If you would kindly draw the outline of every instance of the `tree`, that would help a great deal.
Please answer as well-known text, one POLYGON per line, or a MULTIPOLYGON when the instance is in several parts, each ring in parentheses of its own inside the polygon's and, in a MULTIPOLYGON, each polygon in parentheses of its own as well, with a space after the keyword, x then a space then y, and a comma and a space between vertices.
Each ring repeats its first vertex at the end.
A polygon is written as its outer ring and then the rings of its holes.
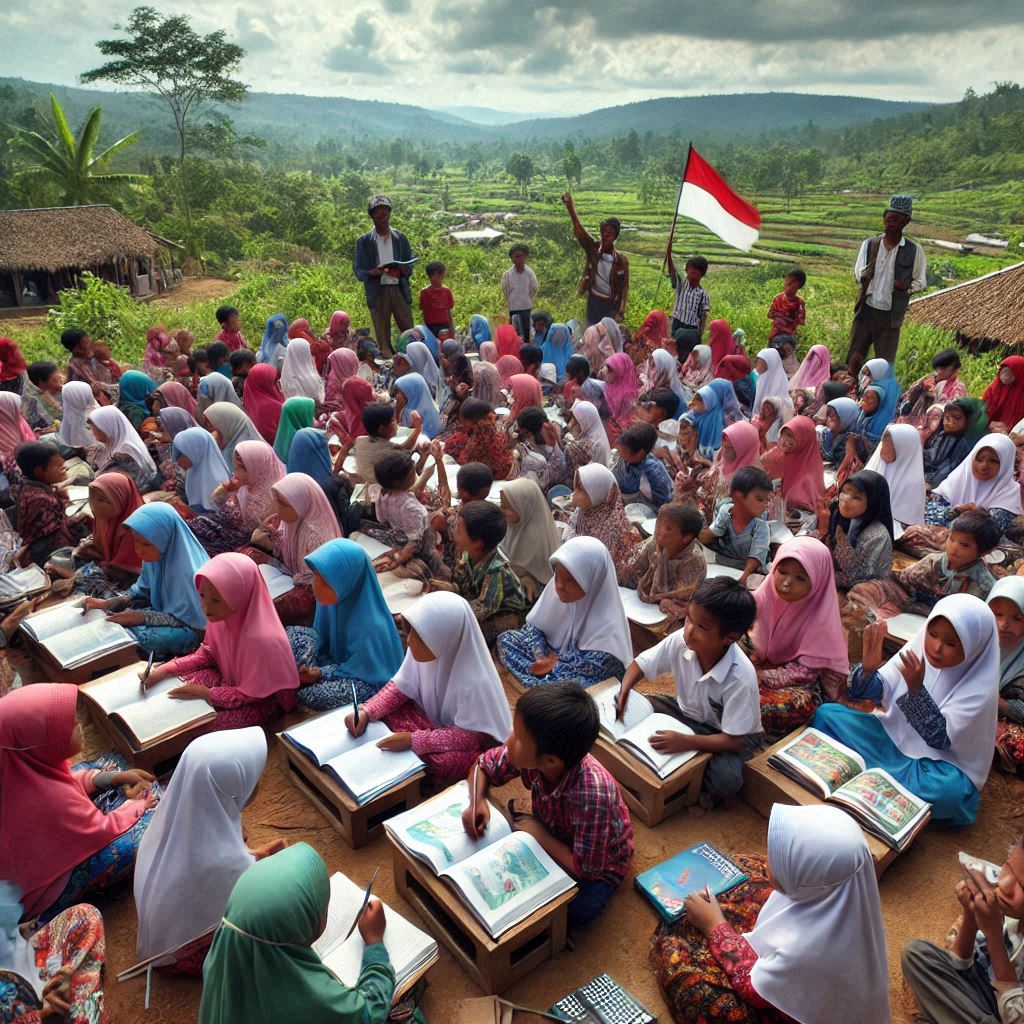
POLYGON ((566 142, 563 153, 562 164, 563 174, 570 189, 580 186, 582 178, 582 164, 571 140, 566 142))
POLYGON ((95 153, 102 115, 101 107, 96 107, 90 112, 77 135, 72 133, 58 99, 51 93, 50 100, 54 123, 54 138, 48 138, 39 132, 11 125, 14 144, 32 163, 32 169, 48 176, 61 190, 61 201, 69 205, 82 205, 93 200, 101 187, 141 180, 143 175, 125 173, 110 173, 104 169, 116 153, 138 140, 140 132, 133 132, 117 141, 100 153, 95 153))
POLYGON ((529 184, 536 173, 536 167, 531 157, 527 154, 516 152, 509 157, 506 169, 508 174, 516 180, 520 187, 523 196, 526 196, 529 184))

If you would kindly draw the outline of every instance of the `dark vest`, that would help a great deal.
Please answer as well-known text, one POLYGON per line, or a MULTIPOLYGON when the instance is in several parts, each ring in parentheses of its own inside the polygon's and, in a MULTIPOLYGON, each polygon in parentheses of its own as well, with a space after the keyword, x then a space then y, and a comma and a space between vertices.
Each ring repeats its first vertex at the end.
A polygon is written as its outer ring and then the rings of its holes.
MULTIPOLYGON (((917 252, 917 244, 908 238, 904 238, 905 244, 897 248, 893 279, 894 283, 906 283, 907 289, 902 290, 894 288, 891 299, 890 322, 891 326, 898 327, 902 325, 910 299, 909 287, 912 281, 914 264, 917 252)), ((877 256, 882 242, 883 235, 878 235, 868 241, 867 260, 866 266, 861 278, 860 291, 854 309, 855 317, 866 304, 868 286, 874 276, 877 256)))

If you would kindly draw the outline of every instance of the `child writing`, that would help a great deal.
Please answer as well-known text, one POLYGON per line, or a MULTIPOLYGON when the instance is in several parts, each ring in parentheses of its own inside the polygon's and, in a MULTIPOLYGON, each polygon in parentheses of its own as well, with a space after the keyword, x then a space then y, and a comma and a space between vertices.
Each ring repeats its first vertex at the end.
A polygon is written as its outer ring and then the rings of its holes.
POLYGON ((713 754, 704 774, 702 788, 707 797, 705 806, 736 796, 743 785, 742 765, 759 747, 762 732, 757 674, 737 642, 753 626, 757 608, 753 596, 735 580, 717 579, 702 582, 692 595, 684 627, 636 657, 627 669, 618 692, 616 715, 620 721, 626 710, 630 691, 644 678, 651 680, 671 672, 676 686, 675 697, 648 696, 656 711, 672 715, 696 734, 660 730, 649 738, 651 745, 661 752, 707 751, 713 754))
POLYGON ((783 283, 783 291, 774 296, 768 312, 768 317, 771 322, 769 337, 770 342, 778 336, 783 335, 796 339, 798 328, 805 324, 805 303, 798 293, 806 283, 806 274, 801 268, 793 268, 786 272, 783 283))
POLYGON ((425 268, 430 284, 420 291, 419 304, 424 323, 435 336, 443 330, 455 331, 451 311, 455 305, 452 292, 445 286, 446 268, 444 262, 436 261, 427 264, 425 268))
POLYGON ((649 423, 641 422, 629 427, 620 434, 616 448, 617 455, 612 468, 624 503, 639 502, 648 506, 655 512, 672 497, 672 480, 663 463, 651 453, 657 441, 657 431, 649 423))
POLYGON ((517 702, 511 731, 502 746, 489 750, 479 760, 481 771, 469 777, 471 800, 462 817, 465 830, 473 839, 484 835, 490 818, 489 790, 518 778, 531 790, 532 814, 515 814, 512 828, 530 833, 562 868, 576 879, 579 891, 568 907, 568 924, 573 930, 590 924, 603 910, 629 870, 633 855, 633 831, 629 813, 612 776, 589 753, 599 733, 599 714, 591 697, 574 682, 568 681, 526 692, 517 702))
POLYGON ((735 470, 729 483, 730 497, 720 504, 710 527, 700 531, 700 541, 716 554, 716 559, 729 566, 743 569, 739 582, 745 586, 751 573, 756 572, 768 566, 770 559, 770 525, 763 517, 771 502, 773 490, 770 478, 763 470, 752 465, 735 470))
POLYGON ((517 243, 510 248, 508 255, 513 265, 502 274, 501 287, 508 312, 509 321, 515 328, 520 337, 526 341, 530 341, 531 314, 533 303, 538 291, 538 283, 534 271, 527 264, 529 249, 524 243, 517 243))

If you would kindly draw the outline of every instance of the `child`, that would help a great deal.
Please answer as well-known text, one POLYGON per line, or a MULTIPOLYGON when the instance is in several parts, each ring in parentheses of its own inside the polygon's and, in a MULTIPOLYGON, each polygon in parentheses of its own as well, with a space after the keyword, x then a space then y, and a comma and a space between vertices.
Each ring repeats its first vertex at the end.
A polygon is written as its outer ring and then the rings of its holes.
POLYGON ((909 424, 890 424, 884 431, 879 445, 868 461, 866 469, 875 472, 886 481, 889 491, 893 524, 902 531, 908 525, 924 523, 926 490, 924 475, 921 436, 917 429, 909 424))
POLYGON ((660 926, 649 955, 675 1020, 713 1021, 804 1022, 808 1024, 890 1024, 888 970, 883 922, 874 867, 863 831, 852 817, 833 806, 793 807, 777 803, 770 812, 766 861, 759 857, 737 857, 749 879, 718 899, 698 889, 685 899, 685 915, 677 924, 660 926), (842 929, 844 954, 837 947, 838 929, 842 929))
POLYGON ((766 473, 773 479, 781 478, 781 492, 787 508, 816 514, 824 502, 824 468, 813 421, 805 416, 796 416, 786 422, 780 433, 779 445, 763 456, 762 461, 766 473))
POLYGON ((559 545, 558 535, 549 505, 537 483, 529 479, 516 479, 502 489, 499 500, 508 528, 502 549, 520 580, 529 603, 534 603, 552 576, 551 556, 559 545))
POLYGON ((628 565, 619 574, 620 584, 636 589, 641 601, 658 606, 669 618, 667 629, 677 628, 686 616, 688 603, 706 578, 706 563, 699 545, 695 543, 703 525, 703 518, 696 508, 676 502, 668 502, 659 510, 653 535, 639 546, 628 565))
POLYGON ((486 403, 474 398, 467 398, 462 404, 459 411, 460 427, 466 438, 465 446, 459 446, 454 438, 448 446, 449 454, 453 454, 461 465, 471 462, 479 462, 489 466, 496 480, 507 480, 512 470, 513 461, 508 436, 505 432, 498 429, 494 410, 486 403))
POLYGON ((680 380, 682 387, 694 393, 707 384, 713 377, 713 372, 711 366, 712 355, 710 346, 698 344, 691 351, 682 365, 680 380))
POLYGON ((799 368, 799 360, 796 354, 797 339, 789 334, 778 334, 772 338, 771 343, 780 354, 782 367, 790 381, 799 368))
POLYGON ((299 667, 300 690, 297 697, 304 706, 320 711, 330 710, 351 703, 353 686, 358 701, 367 701, 393 677, 403 659, 402 645, 394 620, 385 603, 376 572, 366 553, 354 541, 339 538, 328 542, 306 556, 305 561, 312 574, 312 587, 316 602, 316 612, 312 627, 290 626, 286 630, 294 659, 299 667))
POLYGON ((103 473, 89 484, 89 503, 94 522, 93 533, 82 541, 75 552, 76 562, 92 559, 78 569, 76 575, 77 589, 92 597, 109 597, 123 591, 137 582, 142 566, 129 529, 124 525, 127 518, 144 503, 133 480, 122 473, 103 473))
POLYGON ((798 293, 806 283, 806 274, 801 268, 792 268, 784 275, 783 290, 773 298, 767 315, 771 323, 769 342, 781 335, 791 336, 795 342, 798 328, 805 324, 805 303, 798 293))
POLYGON ((161 479, 155 463, 144 443, 123 413, 114 406, 97 407, 88 414, 86 423, 100 447, 96 454, 96 467, 98 473, 113 471, 121 472, 131 477, 141 493, 146 493, 159 487, 161 479))
POLYGON ((695 256, 686 260, 683 277, 678 275, 672 256, 671 239, 666 254, 667 272, 675 292, 675 299, 672 312, 671 333, 684 329, 696 331, 699 340, 703 335, 711 305, 710 296, 701 284, 707 273, 709 265, 707 259, 701 256, 695 256))
MULTIPOLYGON (((471 462, 460 467, 456 475, 456 491, 460 503, 453 505, 447 472, 438 472, 437 501, 438 508, 430 517, 431 526, 440 538, 440 558, 446 568, 452 573, 461 554, 455 540, 460 507, 467 502, 486 501, 493 484, 493 475, 488 467, 482 463, 471 462)), ((437 466, 442 467, 443 446, 436 441, 430 446, 437 466)))
POLYGON ((606 360, 603 372, 606 381, 604 395, 609 412, 605 427, 610 443, 614 445, 621 434, 634 419, 640 384, 636 368, 630 356, 623 352, 615 352, 606 360))
POLYGON ((672 497, 672 480, 663 463, 651 454, 657 440, 657 432, 649 423, 641 422, 629 427, 620 434, 616 446, 617 458, 614 462, 612 469, 624 503, 638 502, 646 505, 655 512, 672 497))
POLYGON ((82 728, 76 722, 77 687, 69 684, 38 684, 13 690, 0 699, 0 775, 4 783, 4 799, 0 806, 0 859, 6 879, 20 888, 26 917, 50 919, 62 910, 79 902, 84 893, 99 891, 130 877, 139 844, 161 794, 150 773, 137 769, 123 771, 97 770, 79 764, 77 772, 69 762, 83 750, 82 728), (101 793, 106 811, 98 809, 101 793))
POLYGON ((983 393, 982 399, 986 404, 990 425, 993 429, 1000 423, 1006 431, 1013 430, 1024 415, 1024 356, 1010 356, 1003 360, 996 376, 983 393))
POLYGON ((403 450, 412 451, 419 439, 422 423, 418 413, 413 413, 411 433, 400 445, 391 442, 398 429, 397 413, 394 407, 385 403, 371 403, 363 409, 361 416, 364 433, 344 445, 335 465, 339 468, 351 450, 356 462, 356 474, 363 482, 376 483, 375 467, 380 458, 389 451, 403 450))
MULTIPOLYGON (((110 375, 113 383, 118 383, 124 371, 120 364, 112 359, 109 345, 105 342, 97 340, 93 344, 93 356, 100 369, 110 375)), ((172 340, 172 352, 174 343, 172 340)))
POLYGON ((563 482, 566 477, 566 459, 559 442, 559 432, 557 426, 549 420, 543 409, 536 406, 526 408, 516 416, 515 432, 518 442, 512 452, 515 468, 513 478, 524 478, 536 483, 546 493, 552 486, 563 482))
POLYGON ((575 508, 565 534, 567 540, 577 536, 597 538, 608 551, 617 567, 625 567, 632 557, 638 536, 626 517, 618 486, 611 471, 600 465, 592 463, 579 468, 575 473, 572 501, 575 508))
POLYGON ((131 370, 123 375, 119 384, 117 407, 127 418, 136 431, 142 432, 143 422, 152 415, 151 402, 156 386, 153 380, 140 371, 131 370))
MULTIPOLYGON (((64 460, 52 445, 39 442, 25 442, 16 449, 16 463, 24 478, 17 500, 17 528, 23 542, 25 554, 23 564, 33 562, 42 568, 56 549, 77 545, 87 529, 82 523, 70 521, 66 514, 67 494, 58 487, 66 478, 64 460)), ((16 400, 18 396, 8 393, 16 400)))
POLYGON ((464 599, 451 593, 430 593, 418 599, 403 615, 408 625, 408 649, 399 669, 379 693, 358 710, 358 725, 354 714, 346 715, 346 727, 352 736, 361 736, 371 722, 383 721, 394 734, 377 742, 383 750, 411 750, 426 763, 429 783, 438 790, 463 778, 480 755, 511 729, 511 717, 504 691, 472 610, 464 599))
POLYGON ((720 502, 728 498, 731 492, 731 480, 738 470, 748 466, 760 468, 759 436, 756 428, 752 423, 741 421, 724 428, 721 445, 710 468, 705 474, 697 495, 697 500, 707 522, 713 521, 720 502))
POLYGON ((745 587, 751 573, 760 571, 768 566, 770 561, 770 525, 763 517, 771 501, 773 491, 770 478, 763 470, 752 465, 736 470, 730 481, 730 498, 720 504, 710 527, 700 531, 700 541, 716 554, 716 559, 727 565, 743 570, 739 582, 745 587))
POLYGON ((966 386, 956 377, 961 365, 959 353, 956 348, 947 348, 935 353, 931 362, 934 372, 919 379, 900 397, 898 406, 899 422, 908 423, 919 429, 925 425, 928 408, 935 404, 945 404, 967 396, 966 386))
POLYGON ((955 468, 967 459, 974 444, 988 432, 988 416, 983 401, 975 398, 962 398, 948 403, 942 411, 940 425, 928 434, 923 447, 923 464, 926 487, 928 492, 944 481, 955 468))
MULTIPOLYGON (((20 398, 16 393, 0 391, 0 457, 9 460, 14 454, 19 445, 25 442, 36 442, 37 436, 22 415, 20 398)), ((50 446, 51 453, 54 448, 50 446)))
POLYGON ((627 669, 620 686, 616 707, 616 719, 623 719, 630 691, 644 678, 651 680, 670 672, 674 677, 677 693, 672 697, 648 696, 656 711, 670 715, 691 728, 696 735, 661 729, 648 739, 655 749, 669 754, 687 750, 708 751, 713 755, 706 768, 702 786, 705 807, 735 797, 743 785, 743 764, 759 747, 762 733, 757 674, 737 642, 753 626, 757 608, 753 596, 735 580, 717 579, 702 582, 691 596, 685 626, 638 656, 627 669))
POLYGON ((96 360, 93 353, 93 341, 85 330, 78 328, 68 328, 61 334, 61 344, 71 355, 67 367, 67 381, 83 381, 92 388, 95 397, 99 398, 101 394, 108 394, 113 390, 107 387, 113 383, 113 378, 109 370, 96 360))
POLYGON ((210 373, 211 369, 208 354, 206 347, 201 346, 194 349, 188 359, 189 369, 197 386, 199 381, 210 373))
POLYGON ((838 467, 846 457, 847 443, 853 434, 861 411, 857 402, 850 398, 840 397, 827 402, 826 406, 824 427, 818 433, 819 448, 823 461, 838 467))
POLYGON ((453 293, 445 286, 446 268, 444 262, 434 261, 426 265, 426 271, 430 284, 419 292, 419 305, 424 323, 435 335, 443 330, 455 331, 451 311, 454 306, 453 293))
POLYGON ((527 687, 573 679, 588 687, 613 676, 620 679, 633 654, 629 628, 618 590, 615 567, 607 548, 595 537, 576 537, 565 542, 551 557, 554 573, 521 629, 502 633, 497 639, 498 658, 521 685, 527 687))
POLYGON ((239 310, 235 306, 221 305, 214 314, 221 329, 216 336, 216 340, 225 344, 231 352, 248 348, 248 344, 244 335, 241 330, 239 310))
POLYGON ((819 512, 817 536, 824 541, 832 553, 836 569, 836 586, 845 590, 866 581, 887 579, 892 571, 893 545, 893 523, 888 485, 884 478, 872 470, 864 470, 848 478, 830 507, 819 512))
POLYGON ((316 406, 313 399, 303 396, 297 396, 286 399, 281 407, 281 412, 277 430, 273 443, 274 450, 283 463, 287 463, 291 445, 295 435, 299 430, 312 426, 315 418, 316 406))
POLYGON ((762 721, 767 742, 773 742, 809 722, 822 690, 829 695, 841 692, 849 671, 847 643, 840 617, 831 553, 818 539, 798 536, 780 545, 769 575, 754 594, 759 613, 749 636, 759 681, 762 721))
POLYGON ((758 433, 760 445, 763 451, 778 444, 783 426, 795 415, 795 402, 787 395, 769 395, 764 400, 751 421, 758 433))
POLYGON ((431 396, 425 380, 420 373, 410 372, 398 378, 395 384, 395 405, 402 425, 414 427, 414 417, 418 412, 421 422, 421 428, 428 438, 432 439, 442 432, 443 427, 437 408, 431 396))
POLYGON ((210 373, 219 373, 229 379, 231 378, 230 350, 224 342, 216 341, 209 345, 207 349, 210 373))
POLYGON ((93 434, 87 426, 87 417, 99 407, 89 385, 81 381, 73 381, 65 384, 61 392, 62 418, 56 434, 57 441, 73 455, 85 455, 85 449, 98 447, 93 434))
POLYGON ((986 600, 996 619, 1000 649, 998 722, 996 730, 996 750, 1000 766, 1005 770, 1024 777, 1024 578, 1015 575, 1005 577, 997 581, 990 591, 986 600))
POLYGON ((246 348, 233 351, 229 359, 232 383, 239 402, 243 400, 245 383, 249 373, 256 364, 256 355, 250 350, 246 348))
POLYGON ((489 790, 518 778, 531 790, 532 815, 514 815, 513 828, 529 832, 562 868, 574 877, 580 890, 569 905, 569 928, 585 927, 601 913, 629 870, 633 855, 633 831, 629 813, 614 779, 589 752, 599 734, 599 715, 593 700, 576 682, 567 681, 525 693, 516 704, 512 728, 503 745, 486 752, 478 761, 482 771, 469 777, 472 798, 463 814, 464 830, 474 839, 483 835, 490 819, 489 790))
MULTIPOLYGON (((640 397, 636 410, 636 415, 639 420, 649 423, 657 429, 662 424, 676 417, 681 410, 681 398, 668 388, 657 387, 650 390, 640 397)), ((657 446, 655 450, 656 455, 661 446, 657 446)))
POLYGON ((260 349, 257 358, 258 362, 271 366, 274 370, 279 372, 283 364, 287 348, 290 342, 290 333, 288 319, 282 314, 278 313, 270 316, 266 322, 260 349))
POLYGON ((363 340, 356 349, 360 364, 356 375, 368 383, 374 385, 380 371, 378 361, 380 351, 376 344, 369 340, 363 340))
POLYGON ((528 373, 513 374, 510 379, 507 391, 511 400, 509 419, 514 420, 522 410, 529 408, 540 408, 543 403, 543 396, 538 379, 528 373))
POLYGON ((297 338, 289 343, 280 373, 280 385, 286 401, 292 398, 306 398, 321 406, 325 396, 325 385, 323 377, 317 372, 309 342, 304 338, 297 338))
POLYGON ((200 427, 192 427, 181 432, 174 438, 172 454, 177 465, 185 471, 185 499, 190 509, 197 513, 217 510, 217 504, 213 498, 213 492, 220 485, 228 480, 231 474, 212 434, 200 427))
POLYGON ((885 622, 871 624, 865 629, 863 663, 851 671, 849 693, 854 700, 871 700, 877 707, 868 713, 838 704, 825 704, 816 712, 812 725, 862 754, 868 767, 883 768, 916 796, 932 804, 933 820, 961 826, 971 824, 976 818, 980 794, 992 764, 996 725, 1000 650, 995 616, 982 600, 962 592, 944 598, 935 605, 918 635, 883 666, 883 644, 888 631, 885 622))
POLYGON ((213 498, 232 517, 237 519, 242 529, 250 535, 270 517, 277 514, 277 508, 271 487, 285 476, 285 469, 271 447, 264 440, 240 442, 232 456, 232 476, 213 492, 213 498))
POLYGON ((37 361, 29 365, 27 371, 27 380, 22 396, 22 414, 31 429, 40 434, 54 432, 63 416, 62 398, 63 376, 56 364, 48 361, 37 361))
POLYGON ((612 460, 611 451, 606 433, 603 427, 598 409, 589 401, 577 400, 571 408, 567 427, 568 435, 564 443, 567 477, 570 472, 575 473, 581 466, 591 463, 609 467, 612 460))
POLYGON ((520 337, 526 341, 530 341, 530 330, 532 319, 532 306, 538 292, 538 283, 534 271, 527 264, 530 249, 523 243, 517 243, 509 249, 508 255, 513 265, 502 274, 501 287, 508 313, 509 321, 515 328, 520 337))
POLYGON ((257 364, 247 375, 243 391, 243 408, 264 440, 269 444, 274 445, 280 422, 284 398, 277 378, 278 374, 274 367, 264 364, 257 364))

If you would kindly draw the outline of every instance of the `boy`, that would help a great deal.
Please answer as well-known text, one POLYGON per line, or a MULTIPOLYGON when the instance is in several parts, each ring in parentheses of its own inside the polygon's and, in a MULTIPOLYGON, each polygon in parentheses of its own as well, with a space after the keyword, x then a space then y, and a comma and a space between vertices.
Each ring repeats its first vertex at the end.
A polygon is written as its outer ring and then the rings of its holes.
POLYGON ((113 384, 114 380, 110 370, 94 358, 93 341, 85 330, 77 328, 68 328, 61 334, 61 344, 70 353, 71 357, 68 362, 66 375, 68 381, 84 381, 90 385, 97 399, 108 392, 107 386, 113 384))
POLYGON ((526 264, 530 253, 527 245, 518 242, 509 249, 509 257, 513 265, 502 274, 501 286, 509 316, 509 321, 524 341, 530 341, 531 314, 533 303, 538 291, 538 284, 534 271, 526 264))
POLYGON ((757 467, 747 466, 735 471, 730 482, 730 499, 722 502, 710 527, 701 531, 699 540, 713 551, 720 562, 743 570, 738 583, 745 587, 751 573, 769 564, 770 525, 763 517, 771 501, 773 490, 771 480, 765 471, 757 467))
POLYGON ((805 303, 798 293, 806 282, 806 274, 801 268, 792 268, 784 275, 783 290, 773 298, 768 313, 771 324, 769 343, 779 335, 791 336, 795 342, 798 328, 805 323, 805 303))
POLYGON ((570 929, 586 926, 600 914, 629 871, 633 855, 633 831, 630 816, 614 779, 589 752, 599 733, 599 714, 593 700, 576 682, 566 681, 531 688, 519 698, 514 712, 513 729, 505 743, 482 754, 468 781, 472 798, 461 819, 467 834, 476 839, 484 834, 491 814, 487 796, 491 786, 502 786, 518 776, 531 791, 532 814, 513 813, 513 829, 529 833, 556 862, 576 879, 579 890, 567 909, 570 929))
POLYGON ((799 360, 796 354, 797 340, 794 336, 787 334, 778 334, 771 340, 771 346, 777 350, 781 357, 781 365, 787 377, 791 379, 799 368, 799 360))
POLYGON ((17 516, 18 529, 23 541, 18 564, 25 566, 32 561, 43 567, 54 551, 62 547, 74 547, 85 533, 84 523, 68 521, 65 510, 68 499, 66 493, 57 486, 65 479, 66 474, 63 457, 50 445, 38 442, 27 442, 17 446, 15 460, 24 478, 18 497, 17 516))
POLYGON ((643 678, 651 680, 671 671, 676 687, 676 697, 648 696, 656 711, 670 715, 689 727, 696 735, 660 729, 648 738, 653 748, 669 754, 693 749, 712 753, 703 778, 701 805, 707 808, 736 796, 743 785, 743 765, 760 745, 762 730, 757 673, 737 642, 754 623, 757 607, 753 595, 737 582, 723 577, 703 582, 694 593, 684 627, 636 657, 622 678, 616 706, 617 719, 622 720, 631 689, 643 678))
POLYGON ((241 330, 239 310, 232 306, 223 305, 217 309, 215 315, 221 329, 216 336, 216 341, 222 342, 228 346, 229 351, 235 351, 249 347, 241 330))
POLYGON ((521 345, 519 352, 519 359, 523 366, 523 372, 539 379, 540 370, 543 362, 543 356, 542 349, 536 345, 529 343, 521 345))
POLYGON ((456 488, 459 504, 453 507, 449 481, 443 462, 444 449, 440 440, 431 443, 431 452, 439 469, 437 485, 437 510, 431 514, 431 526, 440 537, 441 559, 450 570, 454 570, 460 554, 455 537, 458 516, 461 505, 473 502, 486 500, 493 484, 493 474, 488 466, 478 462, 469 462, 459 468, 456 477, 456 488))
POLYGON ((56 423, 63 417, 62 402, 62 387, 65 379, 56 364, 48 361, 36 361, 27 367, 27 380, 22 397, 22 414, 29 426, 38 433, 49 433, 56 429, 56 423))
POLYGON ((444 284, 446 269, 445 264, 439 261, 434 261, 426 265, 426 271, 430 284, 420 291, 419 302, 424 324, 437 336, 443 329, 454 333, 454 328, 451 311, 454 306, 454 298, 451 291, 444 284))
POLYGON ((655 388, 642 396, 638 404, 636 412, 637 418, 657 428, 663 421, 674 418, 678 410, 679 404, 679 397, 667 388, 655 388))
POLYGON ((701 283, 707 272, 709 265, 707 259, 701 256, 692 257, 686 261, 684 276, 679 277, 673 261, 670 242, 666 253, 668 273, 675 292, 675 300, 672 314, 671 331, 673 335, 680 330, 691 330, 697 333, 698 341, 702 339, 711 305, 710 297, 701 283))
POLYGON ((229 362, 233 387, 239 399, 243 398, 245 381, 249 372, 256 363, 256 354, 247 348, 232 351, 229 358, 229 362))
POLYGON ((231 380, 232 374, 230 359, 230 350, 224 342, 215 341, 207 349, 209 368, 208 372, 218 372, 231 380))
POLYGON ((357 353, 360 363, 356 376, 364 380, 374 386, 380 372, 378 361, 381 352, 373 340, 365 339, 358 344, 357 353))
POLYGON ((356 460, 356 476, 363 482, 372 484, 376 482, 375 471, 376 462, 387 452, 397 450, 413 450, 418 439, 423 419, 415 410, 411 415, 412 429, 408 438, 399 446, 391 441, 398 429, 397 415, 394 407, 386 403, 371 403, 362 410, 361 417, 366 434, 354 439, 346 438, 335 462, 335 472, 339 471, 351 450, 356 460))
POLYGON ((634 423, 620 434, 616 447, 617 457, 613 462, 612 470, 618 484, 623 503, 640 502, 647 505, 655 512, 672 497, 672 479, 662 462, 652 454, 657 440, 657 431, 649 422, 634 423))

